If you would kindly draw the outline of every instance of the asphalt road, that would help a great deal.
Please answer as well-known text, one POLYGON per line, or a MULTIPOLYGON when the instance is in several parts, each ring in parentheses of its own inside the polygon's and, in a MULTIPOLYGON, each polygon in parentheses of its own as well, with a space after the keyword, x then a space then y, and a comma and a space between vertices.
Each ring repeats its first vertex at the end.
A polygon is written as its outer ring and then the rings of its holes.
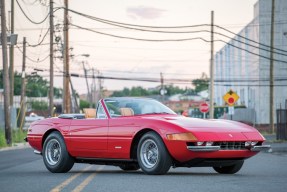
POLYGON ((195 192, 199 191, 208 192, 216 191, 239 192, 253 191, 268 192, 272 191, 275 192, 287 191, 287 153, 262 153, 245 161, 244 165, 240 172, 234 175, 224 175, 218 174, 211 168, 181 168, 171 169, 167 175, 159 176, 149 176, 140 171, 130 172, 125 172, 116 167, 108 166, 81 164, 76 164, 69 173, 61 174, 54 174, 47 171, 42 161, 42 156, 34 155, 32 149, 20 149, 9 151, 0 151, 0 191, 3 192, 23 192, 27 191, 31 192, 35 191, 39 192, 52 191, 81 191, 130 192, 154 191, 159 192, 173 192, 190 191, 195 192))

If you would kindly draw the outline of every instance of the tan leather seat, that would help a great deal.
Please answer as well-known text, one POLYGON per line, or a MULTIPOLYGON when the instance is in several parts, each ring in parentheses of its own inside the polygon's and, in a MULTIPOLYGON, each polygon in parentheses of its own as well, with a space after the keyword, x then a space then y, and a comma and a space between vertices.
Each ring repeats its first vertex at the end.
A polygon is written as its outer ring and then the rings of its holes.
POLYGON ((122 116, 133 116, 134 114, 134 113, 133 109, 129 108, 120 108, 120 112, 122 116))
POLYGON ((96 116, 96 109, 92 108, 84 108, 83 110, 85 114, 85 118, 95 118, 96 116))

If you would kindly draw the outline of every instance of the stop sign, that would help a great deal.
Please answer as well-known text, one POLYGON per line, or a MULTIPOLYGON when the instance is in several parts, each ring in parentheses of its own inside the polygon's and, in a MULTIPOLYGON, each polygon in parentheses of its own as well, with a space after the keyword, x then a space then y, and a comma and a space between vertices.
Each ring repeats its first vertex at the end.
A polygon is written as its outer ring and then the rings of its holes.
POLYGON ((199 110, 203 113, 207 113, 209 110, 209 105, 206 103, 201 103, 199 107, 199 110))

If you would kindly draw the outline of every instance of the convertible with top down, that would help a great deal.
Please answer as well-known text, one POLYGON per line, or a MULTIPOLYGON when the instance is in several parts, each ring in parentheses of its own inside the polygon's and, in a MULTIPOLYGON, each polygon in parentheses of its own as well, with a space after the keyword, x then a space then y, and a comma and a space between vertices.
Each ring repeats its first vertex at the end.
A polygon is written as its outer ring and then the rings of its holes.
POLYGON ((265 138, 254 128, 239 122, 227 120, 218 120, 214 119, 208 120, 186 117, 178 115, 166 106, 156 100, 144 98, 108 98, 100 100, 97 105, 96 109, 85 109, 85 114, 63 114, 57 117, 49 118, 32 123, 28 129, 27 140, 37 154, 41 154, 45 165, 48 170, 54 173, 67 172, 73 167, 74 163, 82 163, 101 164, 119 166, 122 170, 129 171, 140 169, 147 174, 164 174, 168 172, 171 167, 213 167, 216 172, 224 174, 234 174, 240 170, 245 160, 255 155, 260 151, 269 149, 270 145, 264 145, 265 138))

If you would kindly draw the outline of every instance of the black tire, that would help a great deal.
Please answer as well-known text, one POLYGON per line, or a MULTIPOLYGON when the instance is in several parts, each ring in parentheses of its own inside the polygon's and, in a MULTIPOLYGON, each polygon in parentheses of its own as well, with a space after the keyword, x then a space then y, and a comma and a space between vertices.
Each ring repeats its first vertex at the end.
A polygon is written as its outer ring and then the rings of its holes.
POLYGON ((62 136, 59 132, 52 132, 46 139, 44 143, 43 152, 43 160, 46 167, 50 172, 55 173, 63 173, 67 172, 72 168, 74 164, 74 160, 69 154, 66 148, 66 145, 62 136))
POLYGON ((119 166, 122 170, 127 171, 135 171, 141 168, 139 166, 138 164, 124 164, 119 166))
POLYGON ((244 160, 236 162, 236 164, 230 166, 214 167, 213 168, 215 171, 221 174, 234 174, 238 172, 242 167, 244 163, 244 160))
POLYGON ((154 132, 151 131, 143 135, 139 142, 137 150, 137 157, 138 163, 140 167, 146 174, 155 175, 159 175, 166 174, 170 168, 172 163, 172 160, 160 136, 154 132))

